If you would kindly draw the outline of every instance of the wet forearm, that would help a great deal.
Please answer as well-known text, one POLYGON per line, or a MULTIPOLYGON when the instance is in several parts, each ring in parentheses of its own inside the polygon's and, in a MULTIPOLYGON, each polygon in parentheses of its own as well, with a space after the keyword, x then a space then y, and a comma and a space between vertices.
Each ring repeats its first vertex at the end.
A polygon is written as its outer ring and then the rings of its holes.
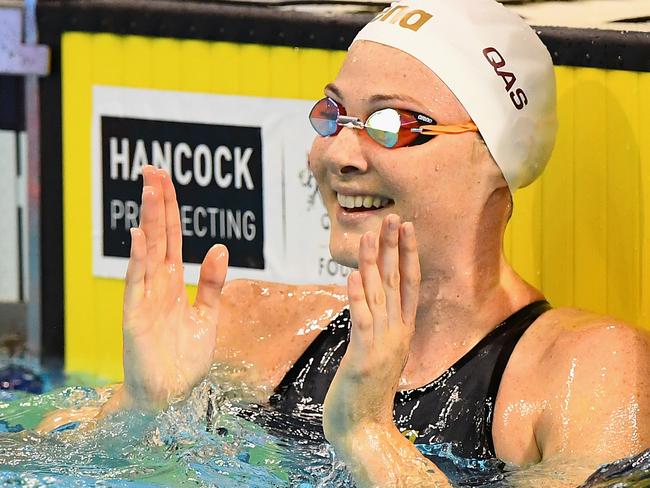
POLYGON ((410 486, 447 487, 451 486, 446 476, 430 461, 423 456, 414 445, 405 438, 394 426, 388 427, 373 425, 366 425, 361 427, 355 432, 348 435, 334 446, 337 453, 344 461, 359 487, 385 487, 410 486))

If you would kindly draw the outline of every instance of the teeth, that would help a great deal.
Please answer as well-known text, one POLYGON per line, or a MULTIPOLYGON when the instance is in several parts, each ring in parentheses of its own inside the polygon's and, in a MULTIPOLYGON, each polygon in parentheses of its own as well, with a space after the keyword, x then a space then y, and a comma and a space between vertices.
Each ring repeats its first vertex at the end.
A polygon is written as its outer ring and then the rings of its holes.
POLYGON ((381 208, 387 205, 389 201, 387 198, 375 197, 369 195, 361 196, 353 196, 337 194, 337 200, 342 207, 350 209, 357 208, 381 208))

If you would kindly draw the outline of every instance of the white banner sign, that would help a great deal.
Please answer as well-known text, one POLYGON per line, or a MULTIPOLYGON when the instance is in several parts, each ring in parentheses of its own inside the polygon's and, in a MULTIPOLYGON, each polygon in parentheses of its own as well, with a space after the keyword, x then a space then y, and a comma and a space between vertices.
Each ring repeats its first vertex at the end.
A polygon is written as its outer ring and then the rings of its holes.
POLYGON ((343 283, 349 271, 331 260, 328 248, 329 222, 313 178, 307 168, 307 156, 314 134, 306 118, 313 102, 299 100, 234 96, 97 86, 93 90, 92 156, 93 160, 93 269, 96 277, 124 278, 130 245, 129 228, 138 223, 142 185, 141 171, 144 165, 151 164, 169 171, 177 191, 183 237, 183 256, 187 283, 197 283, 200 263, 208 249, 215 243, 227 244, 230 254, 229 278, 246 278, 293 283, 343 283))

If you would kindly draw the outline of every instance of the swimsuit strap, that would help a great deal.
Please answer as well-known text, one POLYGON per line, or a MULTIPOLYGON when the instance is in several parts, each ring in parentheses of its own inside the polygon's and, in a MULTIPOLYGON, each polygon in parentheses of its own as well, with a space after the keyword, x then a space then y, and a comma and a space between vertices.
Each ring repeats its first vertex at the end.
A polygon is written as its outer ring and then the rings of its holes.
POLYGON ((328 350, 331 346, 332 342, 339 344, 339 347, 345 346, 343 352, 340 356, 341 359, 347 347, 347 342, 349 338, 349 332, 351 324, 349 308, 345 307, 333 318, 326 328, 319 332, 317 336, 298 359, 292 366, 275 389, 276 395, 271 397, 271 402, 280 394, 287 391, 292 387, 297 387, 304 390, 305 371, 308 371, 313 363, 315 358, 322 358, 323 352, 328 350))

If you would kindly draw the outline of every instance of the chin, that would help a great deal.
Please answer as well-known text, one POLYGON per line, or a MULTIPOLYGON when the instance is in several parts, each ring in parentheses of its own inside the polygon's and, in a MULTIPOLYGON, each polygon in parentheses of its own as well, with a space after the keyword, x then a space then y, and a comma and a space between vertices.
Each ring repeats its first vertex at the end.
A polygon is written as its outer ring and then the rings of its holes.
POLYGON ((337 263, 343 266, 354 269, 358 268, 358 255, 347 255, 343 256, 337 255, 332 254, 332 259, 337 263))
POLYGON ((335 234, 331 234, 329 249, 333 260, 340 264, 354 269, 358 268, 359 236, 355 239, 350 236, 342 237, 335 237, 335 234))

